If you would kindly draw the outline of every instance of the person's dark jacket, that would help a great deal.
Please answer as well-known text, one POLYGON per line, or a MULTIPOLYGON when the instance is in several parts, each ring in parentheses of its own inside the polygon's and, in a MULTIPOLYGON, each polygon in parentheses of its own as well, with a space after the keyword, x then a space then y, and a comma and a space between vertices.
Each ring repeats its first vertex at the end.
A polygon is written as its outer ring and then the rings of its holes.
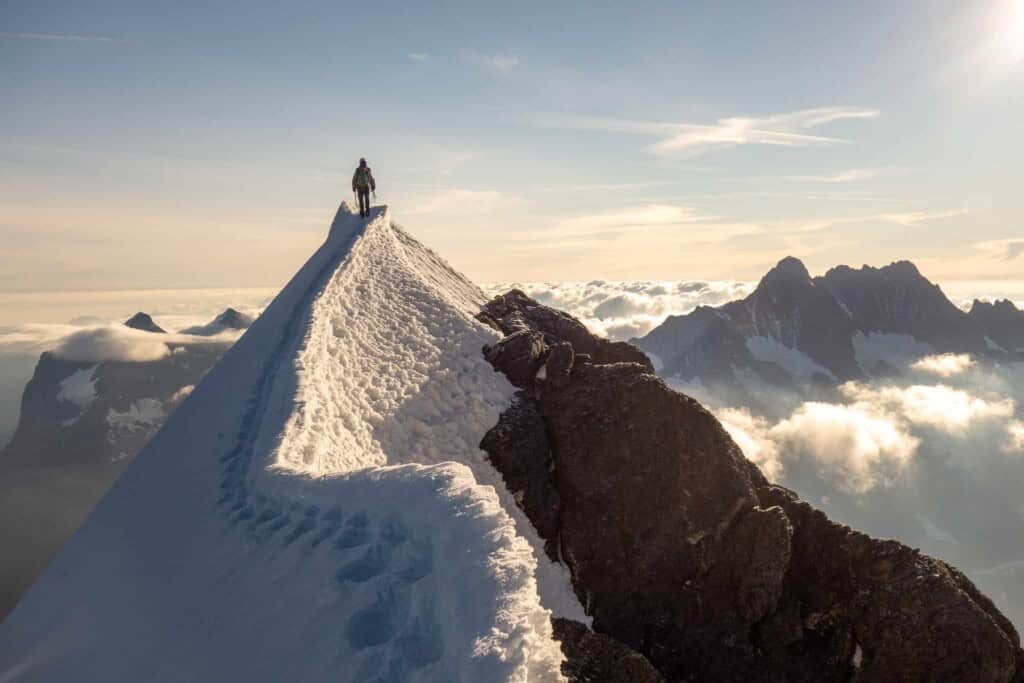
POLYGON ((368 166, 361 166, 356 169, 352 179, 352 187, 353 191, 363 190, 364 191, 375 191, 375 182, 371 170, 368 166))

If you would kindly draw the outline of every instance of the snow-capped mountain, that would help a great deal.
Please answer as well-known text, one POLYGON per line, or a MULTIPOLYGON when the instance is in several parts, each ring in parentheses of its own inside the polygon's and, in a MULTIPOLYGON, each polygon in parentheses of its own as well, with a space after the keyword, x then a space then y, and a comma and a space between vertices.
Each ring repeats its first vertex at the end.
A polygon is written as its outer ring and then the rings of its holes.
POLYGON ((959 309, 910 262, 902 261, 880 268, 839 266, 813 279, 800 261, 788 256, 767 273, 749 296, 717 307, 699 307, 687 315, 673 316, 634 343, 654 358, 662 375, 723 385, 740 385, 751 376, 773 385, 832 384, 896 372, 916 359, 930 354, 965 353, 995 360, 1024 359, 1024 313, 1006 300, 993 305, 977 301, 969 314, 959 309))
MULTIPOLYGON (((228 348, 225 340, 198 340, 169 336, 157 342, 166 346, 166 352, 153 359, 118 358, 70 359, 57 352, 43 353, 23 394, 19 423, 13 438, 0 455, 0 463, 33 466, 111 462, 133 457, 228 348)), ((249 317, 229 308, 208 324, 181 333, 196 336, 214 336, 228 330, 243 330, 253 323, 249 317)), ((148 314, 139 312, 124 323, 126 327, 158 335, 167 334, 148 314)))
POLYGON ((0 671, 17 680, 472 681, 857 680, 1019 681, 1024 664, 1018 636, 1006 618, 958 570, 893 541, 879 541, 834 523, 788 490, 770 484, 705 408, 664 384, 639 349, 593 336, 579 321, 513 291, 492 300, 393 222, 386 207, 361 220, 342 205, 327 240, 153 438, 0 628, 0 671))

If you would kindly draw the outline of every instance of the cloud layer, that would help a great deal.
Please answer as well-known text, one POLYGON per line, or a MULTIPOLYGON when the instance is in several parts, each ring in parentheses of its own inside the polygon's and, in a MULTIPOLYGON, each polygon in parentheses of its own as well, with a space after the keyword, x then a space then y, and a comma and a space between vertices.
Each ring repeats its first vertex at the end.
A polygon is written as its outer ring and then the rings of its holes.
POLYGON ((731 281, 618 281, 595 280, 587 282, 567 283, 522 283, 510 282, 489 284, 485 288, 490 295, 504 293, 515 286, 542 303, 567 312, 580 319, 593 331, 614 340, 623 340, 644 335, 671 315, 682 315, 701 305, 717 305, 746 295, 752 288, 751 283, 731 281))

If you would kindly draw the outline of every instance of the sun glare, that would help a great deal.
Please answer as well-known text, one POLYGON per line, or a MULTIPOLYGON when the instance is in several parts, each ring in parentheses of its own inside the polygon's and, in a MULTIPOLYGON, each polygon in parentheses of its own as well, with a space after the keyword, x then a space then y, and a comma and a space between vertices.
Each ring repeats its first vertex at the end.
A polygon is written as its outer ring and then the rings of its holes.
POLYGON ((995 46, 998 51, 998 56, 1004 63, 1015 64, 1024 60, 1024 0, 1009 0, 1006 4, 1005 15, 1000 18, 999 23, 996 29, 997 35, 995 46))

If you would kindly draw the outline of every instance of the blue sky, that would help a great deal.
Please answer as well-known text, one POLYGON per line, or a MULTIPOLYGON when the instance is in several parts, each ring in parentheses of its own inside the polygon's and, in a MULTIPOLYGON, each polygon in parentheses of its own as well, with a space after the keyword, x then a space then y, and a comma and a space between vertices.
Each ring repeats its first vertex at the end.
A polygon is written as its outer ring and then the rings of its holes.
POLYGON ((0 263, 0 291, 139 288, 275 286, 283 283, 320 241, 359 156, 367 156, 396 219, 478 281, 603 278, 753 278, 786 253, 800 256, 815 273, 841 262, 878 265, 908 257, 936 280, 1017 278, 1024 258, 1024 198, 1020 157, 1024 135, 1024 1, 953 2, 475 3, 227 3, 51 2, 37 0, 0 6, 0 234, 7 256, 0 263))

